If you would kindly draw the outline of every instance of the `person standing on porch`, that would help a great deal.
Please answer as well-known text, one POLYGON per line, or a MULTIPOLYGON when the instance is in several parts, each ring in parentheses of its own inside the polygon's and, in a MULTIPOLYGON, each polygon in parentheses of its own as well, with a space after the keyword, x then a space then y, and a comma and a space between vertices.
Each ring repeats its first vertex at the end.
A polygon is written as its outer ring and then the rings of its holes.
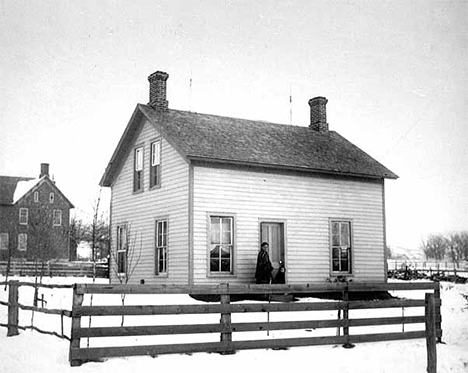
POLYGON ((255 276, 257 284, 269 284, 272 279, 272 275, 273 267, 270 260, 268 250, 270 245, 266 242, 262 242, 260 250, 258 254, 257 261, 255 276))

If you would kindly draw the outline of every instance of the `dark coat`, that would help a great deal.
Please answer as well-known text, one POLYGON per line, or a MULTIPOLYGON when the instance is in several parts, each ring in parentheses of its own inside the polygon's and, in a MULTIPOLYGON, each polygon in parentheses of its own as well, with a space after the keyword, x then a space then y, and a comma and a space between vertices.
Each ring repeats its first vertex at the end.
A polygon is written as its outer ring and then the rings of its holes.
POLYGON ((258 254, 257 261, 255 276, 257 284, 269 284, 272 277, 271 273, 273 269, 268 253, 266 250, 261 249, 258 254))
POLYGON ((280 266, 273 282, 275 284, 285 284, 285 274, 286 270, 284 265, 281 261, 280 264, 280 266))

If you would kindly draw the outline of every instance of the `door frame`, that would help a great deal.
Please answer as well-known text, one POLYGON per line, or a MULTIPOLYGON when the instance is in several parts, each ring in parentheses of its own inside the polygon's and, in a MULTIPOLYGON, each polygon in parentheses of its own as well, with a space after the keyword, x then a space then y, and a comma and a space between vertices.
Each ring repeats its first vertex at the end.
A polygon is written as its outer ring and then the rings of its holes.
MULTIPOLYGON (((287 236, 287 219, 263 218, 258 218, 258 249, 259 251, 262 242, 262 238, 261 227, 262 223, 266 223, 283 224, 283 243, 284 259, 283 263, 286 269, 285 278, 285 283, 288 283, 288 254, 287 241, 288 243, 287 236)), ((275 268, 276 271, 279 268, 275 268)), ((276 274, 277 271, 273 272, 276 274)))

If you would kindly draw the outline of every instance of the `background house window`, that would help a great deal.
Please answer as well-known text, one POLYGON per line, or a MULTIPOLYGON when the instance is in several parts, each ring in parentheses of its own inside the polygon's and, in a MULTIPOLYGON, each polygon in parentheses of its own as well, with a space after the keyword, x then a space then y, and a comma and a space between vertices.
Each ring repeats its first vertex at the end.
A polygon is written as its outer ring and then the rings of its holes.
POLYGON ((155 239, 156 243, 155 254, 156 254, 155 273, 156 275, 166 273, 167 271, 167 239, 168 225, 167 220, 160 220, 156 222, 156 235, 155 239))
POLYGON ((54 199, 55 199, 54 193, 50 193, 49 195, 49 199, 50 203, 54 203, 54 199))
POLYGON ((331 221, 332 241, 332 271, 336 273, 343 273, 347 274, 351 273, 351 254, 352 256, 351 248, 351 222, 347 221, 331 221))
POLYGON ((20 208, 19 211, 19 224, 23 225, 27 225, 28 223, 28 209, 26 208, 20 208))
POLYGON ((150 174, 150 187, 159 186, 160 184, 160 172, 161 150, 161 143, 160 141, 156 141, 152 143, 151 144, 151 151, 150 174))
POLYGON ((0 250, 8 250, 9 248, 9 234, 7 233, 1 233, 0 236, 0 250))
POLYGON ((27 249, 27 234, 21 233, 18 236, 18 250, 22 251, 26 251, 27 249))
POLYGON ((36 202, 36 204, 39 200, 39 193, 40 192, 36 191, 34 193, 34 202, 36 202))
POLYGON ((141 191, 143 187, 143 147, 140 147, 134 150, 134 192, 141 191))
POLYGON ((53 213, 53 226, 61 226, 62 224, 62 210, 54 210, 53 213))
POLYGON ((117 247, 116 251, 117 253, 117 257, 116 261, 118 274, 125 274, 127 271, 127 254, 128 246, 127 235, 127 231, 126 226, 117 226, 117 247))
POLYGON ((233 273, 233 217, 228 217, 212 216, 210 219, 210 273, 233 273))

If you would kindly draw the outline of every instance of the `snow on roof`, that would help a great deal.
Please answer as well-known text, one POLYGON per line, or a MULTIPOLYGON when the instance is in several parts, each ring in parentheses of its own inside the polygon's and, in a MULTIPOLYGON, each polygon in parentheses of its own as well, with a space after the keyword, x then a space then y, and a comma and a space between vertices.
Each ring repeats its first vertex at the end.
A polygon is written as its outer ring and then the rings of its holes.
POLYGON ((13 199, 13 204, 17 203, 25 194, 29 192, 32 188, 38 184, 41 179, 33 179, 31 180, 23 181, 19 181, 17 184, 14 194, 13 199))

